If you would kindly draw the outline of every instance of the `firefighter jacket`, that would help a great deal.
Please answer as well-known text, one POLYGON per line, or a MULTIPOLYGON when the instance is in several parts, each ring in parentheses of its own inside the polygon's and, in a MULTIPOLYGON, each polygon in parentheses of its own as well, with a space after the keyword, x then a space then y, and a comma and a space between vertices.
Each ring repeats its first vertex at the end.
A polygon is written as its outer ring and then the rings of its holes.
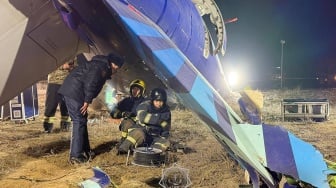
POLYGON ((123 114, 124 112, 128 112, 129 113, 127 118, 131 118, 134 120, 135 120, 136 114, 136 107, 146 99, 142 96, 138 97, 134 97, 130 96, 121 100, 112 110, 110 114, 112 118, 117 119, 119 119, 125 117, 123 114))
POLYGON ((91 103, 94 98, 96 98, 102 89, 107 79, 111 79, 112 74, 111 65, 108 60, 107 56, 98 55, 93 57, 91 61, 82 63, 70 72, 71 73, 67 76, 58 92, 63 95, 73 99, 80 103, 85 103, 83 102, 91 103))
POLYGON ((137 124, 146 127, 146 130, 155 131, 157 135, 158 134, 162 136, 169 135, 169 132, 171 128, 171 112, 169 106, 165 104, 164 105, 163 107, 159 109, 155 109, 152 103, 153 102, 149 100, 140 104, 137 108, 137 124))

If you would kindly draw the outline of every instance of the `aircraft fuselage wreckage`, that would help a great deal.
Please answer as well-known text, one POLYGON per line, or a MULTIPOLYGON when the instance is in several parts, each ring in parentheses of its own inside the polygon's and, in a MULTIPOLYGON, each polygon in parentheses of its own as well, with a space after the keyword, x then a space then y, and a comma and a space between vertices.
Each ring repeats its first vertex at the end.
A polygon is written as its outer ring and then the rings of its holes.
POLYGON ((0 4, 0 50, 2 65, 0 72, 0 104, 3 104, 34 83, 44 78, 49 73, 65 62, 84 52, 88 54, 107 54, 114 51, 125 57, 126 63, 111 81, 112 86, 119 91, 125 90, 131 80, 138 78, 143 79, 153 87, 163 85, 173 90, 186 107, 193 111, 212 132, 215 137, 239 164, 249 172, 254 187, 260 187, 259 179, 270 187, 277 187, 279 182, 277 175, 284 175, 319 188, 330 187, 327 180, 328 174, 336 172, 329 169, 320 152, 311 145, 301 140, 279 126, 272 126, 264 124, 251 125, 243 122, 237 114, 233 111, 225 100, 225 96, 230 92, 225 81, 221 63, 218 57, 219 53, 224 54, 226 43, 225 23, 220 10, 214 0, 59 0, 36 0, 32 1, 12 0, 2 0, 0 4), (210 17, 207 24, 202 18, 206 16, 210 17), (216 29, 214 36, 209 33, 216 29))

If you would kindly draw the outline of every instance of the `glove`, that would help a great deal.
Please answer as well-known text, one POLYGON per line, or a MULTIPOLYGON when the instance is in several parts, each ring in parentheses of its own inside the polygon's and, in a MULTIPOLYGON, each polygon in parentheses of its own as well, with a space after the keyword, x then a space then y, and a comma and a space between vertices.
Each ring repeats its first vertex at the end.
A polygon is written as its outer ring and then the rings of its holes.
POLYGON ((132 115, 132 113, 127 111, 123 112, 122 113, 122 117, 125 118, 130 118, 132 115))

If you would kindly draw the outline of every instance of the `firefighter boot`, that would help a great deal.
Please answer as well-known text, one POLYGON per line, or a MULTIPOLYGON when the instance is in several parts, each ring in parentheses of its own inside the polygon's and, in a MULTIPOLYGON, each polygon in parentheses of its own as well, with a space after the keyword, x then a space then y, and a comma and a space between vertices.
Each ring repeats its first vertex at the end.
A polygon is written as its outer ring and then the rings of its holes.
POLYGON ((133 145, 133 143, 126 139, 120 144, 120 145, 118 149, 118 151, 117 155, 127 154, 129 150, 130 150, 133 145))
POLYGON ((61 121, 60 124, 60 130, 64 132, 68 132, 70 130, 71 122, 63 121, 61 121))
POLYGON ((44 132, 48 133, 52 133, 51 132, 53 128, 53 123, 49 123, 45 122, 43 123, 44 131, 44 132))

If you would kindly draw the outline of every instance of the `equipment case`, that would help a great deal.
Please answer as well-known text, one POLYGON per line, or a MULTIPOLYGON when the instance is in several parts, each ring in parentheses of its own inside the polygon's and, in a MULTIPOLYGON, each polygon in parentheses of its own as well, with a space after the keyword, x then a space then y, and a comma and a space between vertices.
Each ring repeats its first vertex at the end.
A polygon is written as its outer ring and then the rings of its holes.
POLYGON ((22 92, 17 96, 11 100, 10 99, 9 105, 10 103, 10 114, 11 120, 16 121, 22 120, 26 121, 29 119, 35 119, 35 117, 39 115, 38 104, 38 103, 37 87, 35 83, 34 85, 28 88, 22 92))

